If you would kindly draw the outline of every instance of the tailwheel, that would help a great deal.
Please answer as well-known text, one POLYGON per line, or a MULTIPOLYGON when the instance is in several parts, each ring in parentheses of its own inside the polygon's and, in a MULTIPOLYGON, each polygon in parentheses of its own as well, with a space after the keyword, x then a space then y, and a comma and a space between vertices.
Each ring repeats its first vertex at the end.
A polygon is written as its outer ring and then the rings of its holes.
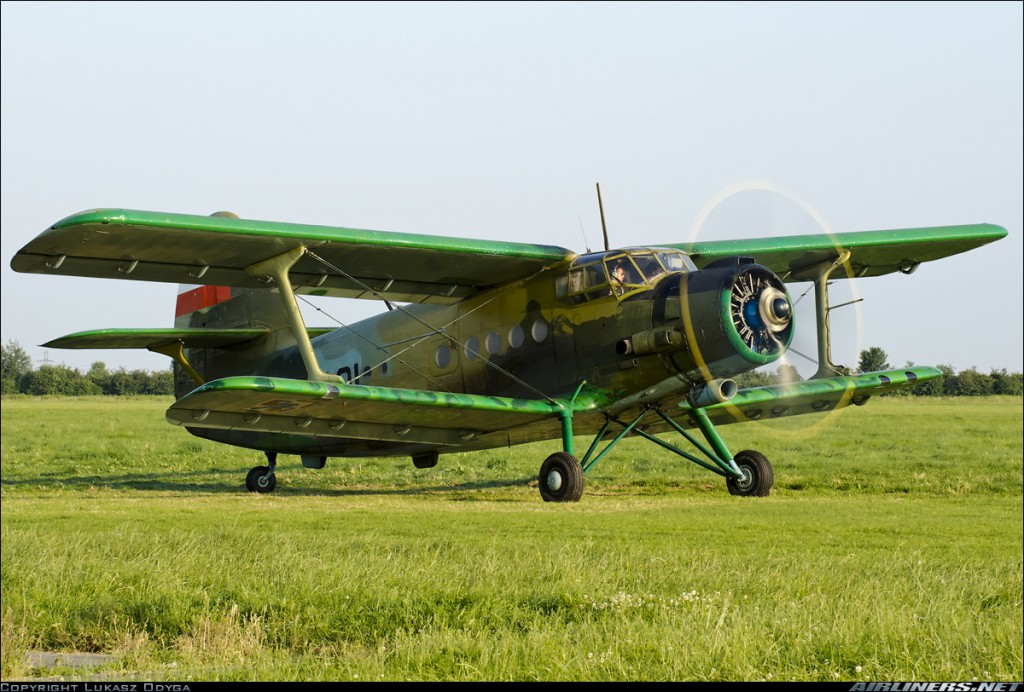
POLYGON ((769 495, 774 483, 774 476, 772 466, 766 457, 759 452, 752 450, 744 450, 734 455, 734 460, 743 477, 739 479, 731 477, 727 478, 727 486, 730 494, 738 496, 753 496, 760 497, 769 495))
POLYGON ((584 472, 577 458, 571 454, 564 452, 556 452, 548 457, 542 465, 539 474, 539 485, 541 496, 545 502, 575 502, 580 500, 584 489, 584 472))
POLYGON ((246 476, 246 486, 249 491, 262 494, 272 492, 276 486, 276 476, 268 466, 258 466, 251 469, 246 476))

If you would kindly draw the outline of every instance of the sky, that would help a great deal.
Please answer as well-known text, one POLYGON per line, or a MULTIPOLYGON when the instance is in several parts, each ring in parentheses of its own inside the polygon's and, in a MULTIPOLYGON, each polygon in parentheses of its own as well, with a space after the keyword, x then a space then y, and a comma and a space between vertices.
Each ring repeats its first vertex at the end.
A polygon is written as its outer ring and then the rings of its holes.
MULTIPOLYGON (((553 2, 533 3, 175 3, 3 2, 2 39, 0 222, 3 343, 16 341, 40 362, 163 370, 170 361, 149 352, 54 350, 37 346, 59 336, 92 328, 172 326, 176 285, 22 274, 10 270, 11 256, 51 224, 80 210, 107 207, 199 214, 228 210, 245 218, 558 245, 581 252, 603 246, 595 185, 599 182, 612 246, 974 223, 1001 224, 1009 237, 977 250, 921 266, 915 273, 835 283, 831 303, 857 302, 832 312, 834 362, 855 366, 860 349, 881 346, 895 368, 907 363, 1022 371, 1022 170, 1023 5, 1015 2, 928 3, 553 2)), ((321 299, 317 306, 342 323, 380 312, 377 302, 321 299)), ((796 352, 814 356, 812 292, 798 302, 796 352)), ((807 377, 815 366, 793 351, 787 357, 807 377)), ((334 323, 305 308, 311 327, 334 323)), ((797 300, 810 285, 794 283, 789 290, 797 300)))

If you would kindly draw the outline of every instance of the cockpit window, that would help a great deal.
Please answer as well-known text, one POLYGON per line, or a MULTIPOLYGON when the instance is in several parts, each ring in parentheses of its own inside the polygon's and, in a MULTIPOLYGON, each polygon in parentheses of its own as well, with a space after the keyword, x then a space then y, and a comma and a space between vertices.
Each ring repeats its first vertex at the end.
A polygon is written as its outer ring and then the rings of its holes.
POLYGON ((622 295, 629 291, 644 287, 647 281, 627 254, 608 257, 604 262, 609 276, 612 289, 616 295, 622 295))
POLYGON ((605 274, 602 264, 596 263, 572 269, 569 274, 568 292, 572 303, 578 303, 609 294, 608 283, 608 278, 605 274))
POLYGON ((635 250, 588 254, 575 258, 567 276, 563 274, 556 282, 556 293, 561 297, 567 297, 574 304, 609 296, 621 296, 648 288, 662 275, 668 272, 696 271, 692 261, 682 252, 666 249, 639 249, 635 250))
POLYGON ((678 251, 659 251, 655 253, 665 270, 670 272, 689 271, 696 271, 696 267, 688 256, 678 251))
POLYGON ((630 255, 648 282, 652 282, 657 277, 666 271, 656 258, 653 253, 648 253, 644 254, 636 254, 630 255))

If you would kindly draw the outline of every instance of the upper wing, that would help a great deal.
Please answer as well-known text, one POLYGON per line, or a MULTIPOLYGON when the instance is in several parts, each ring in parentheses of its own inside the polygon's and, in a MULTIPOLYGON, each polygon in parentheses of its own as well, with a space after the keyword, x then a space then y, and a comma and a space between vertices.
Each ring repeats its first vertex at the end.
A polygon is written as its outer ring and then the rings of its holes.
MULTIPOLYGON (((877 276, 899 271, 910 273, 921 263, 964 252, 1005 237, 1008 231, 992 223, 938 227, 868 231, 737 240, 703 241, 668 245, 688 253, 699 268, 719 258, 740 255, 753 257, 759 263, 771 269, 788 281, 814 280, 821 265, 841 258, 844 250, 849 251, 847 277, 877 276)), ((831 278, 843 278, 843 272, 837 270, 831 278)))
POLYGON ((569 249, 551 246, 238 219, 226 216, 200 216, 127 210, 105 209, 78 213, 60 221, 22 248, 10 262, 13 269, 20 272, 243 287, 264 287, 263 282, 245 272, 245 267, 304 245, 324 262, 305 254, 289 272, 297 292, 357 298, 382 298, 399 302, 429 302, 452 303, 487 288, 526 277, 574 255, 569 249))

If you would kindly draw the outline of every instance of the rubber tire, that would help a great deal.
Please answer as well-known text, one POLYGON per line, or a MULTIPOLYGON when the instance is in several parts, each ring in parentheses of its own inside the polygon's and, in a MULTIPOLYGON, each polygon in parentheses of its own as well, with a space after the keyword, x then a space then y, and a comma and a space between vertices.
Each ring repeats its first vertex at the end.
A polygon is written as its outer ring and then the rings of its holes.
POLYGON ((583 494, 585 482, 583 470, 575 456, 565 452, 556 452, 548 457, 541 466, 538 478, 540 493, 545 502, 578 502, 583 494))
POLYGON ((272 492, 276 486, 276 476, 273 474, 267 475, 269 471, 269 467, 265 466, 258 466, 251 469, 246 476, 246 487, 251 492, 263 494, 272 492))
POLYGON ((734 460, 736 464, 744 474, 746 478, 742 481, 731 477, 727 478, 727 486, 730 494, 738 496, 763 497, 768 496, 774 484, 774 475, 772 467, 768 459, 762 453, 752 450, 743 450, 735 455, 734 460))

